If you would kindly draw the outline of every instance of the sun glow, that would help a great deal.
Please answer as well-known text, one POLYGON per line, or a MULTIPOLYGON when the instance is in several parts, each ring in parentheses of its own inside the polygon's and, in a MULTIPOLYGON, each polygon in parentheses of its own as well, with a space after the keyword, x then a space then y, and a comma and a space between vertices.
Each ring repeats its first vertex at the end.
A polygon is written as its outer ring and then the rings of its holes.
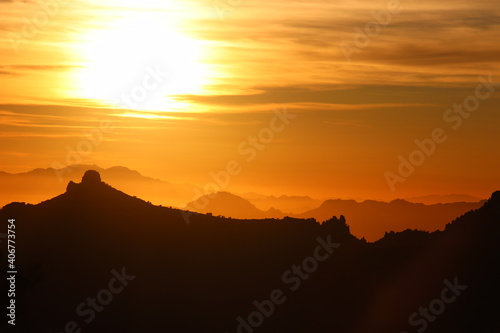
POLYGON ((121 109, 168 111, 183 111, 188 105, 174 99, 173 95, 192 94, 202 93, 204 85, 208 84, 209 70, 208 65, 202 62, 206 49, 201 41, 189 37, 176 30, 174 22, 168 22, 163 15, 147 13, 127 13, 126 17, 117 20, 103 28, 96 29, 86 35, 82 47, 84 62, 83 68, 77 73, 78 89, 81 98, 90 99, 121 109))

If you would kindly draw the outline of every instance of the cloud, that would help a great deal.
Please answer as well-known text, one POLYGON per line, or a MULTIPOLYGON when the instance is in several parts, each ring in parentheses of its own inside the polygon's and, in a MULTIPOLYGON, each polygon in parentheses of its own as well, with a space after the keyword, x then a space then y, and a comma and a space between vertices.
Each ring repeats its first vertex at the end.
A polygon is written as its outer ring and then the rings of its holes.
POLYGON ((45 71, 54 72, 71 70, 76 68, 80 68, 83 66, 65 65, 0 65, 0 75, 21 75, 27 72, 40 71, 45 71))
POLYGON ((204 104, 234 106, 268 104, 278 103, 289 104, 304 103, 321 104, 342 105, 382 105, 387 106, 391 104, 402 105, 442 104, 455 96, 459 96, 470 91, 470 87, 465 86, 455 87, 427 86, 428 87, 410 86, 375 85, 352 86, 330 85, 317 85, 313 86, 257 87, 254 87, 259 93, 249 94, 227 95, 189 95, 175 96, 176 99, 204 104))

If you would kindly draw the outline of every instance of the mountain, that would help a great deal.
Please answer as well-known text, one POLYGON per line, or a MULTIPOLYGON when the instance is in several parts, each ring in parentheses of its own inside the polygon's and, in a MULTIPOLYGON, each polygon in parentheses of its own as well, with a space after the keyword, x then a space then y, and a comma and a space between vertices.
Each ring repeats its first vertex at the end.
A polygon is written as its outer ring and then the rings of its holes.
MULTIPOLYGON (((485 202, 439 204, 427 205, 400 200, 395 200, 391 202, 371 201, 358 202, 353 200, 327 200, 316 208, 299 214, 285 213, 272 207, 265 211, 258 208, 249 200, 227 192, 220 192, 203 196, 187 204, 184 209, 200 213, 242 219, 282 218, 288 216, 306 219, 313 218, 319 221, 325 221, 334 216, 344 215, 349 221, 353 234, 357 237, 373 241, 381 238, 387 230, 400 231, 407 229, 417 229, 429 231, 443 229, 448 222, 473 209, 479 208, 485 202)), ((294 201, 297 203, 304 199, 300 197, 288 197, 284 196, 280 199, 290 203, 294 201)), ((268 199, 274 202, 272 197, 250 194, 254 203, 257 197, 262 202, 268 199)))
POLYGON ((395 200, 391 202, 385 202, 369 200, 361 202, 350 200, 345 200, 338 199, 334 200, 327 200, 322 205, 317 208, 294 216, 300 218, 314 218, 320 221, 324 221, 335 215, 344 215, 347 219, 354 235, 361 237, 365 237, 367 240, 374 241, 382 237, 387 230, 401 231, 407 229, 418 229, 432 231, 444 228, 448 222, 460 216, 466 212, 481 207, 485 202, 463 203, 455 203, 427 205, 419 203, 413 203, 403 200, 395 200))
POLYGON ((313 209, 317 207, 322 203, 321 200, 315 199, 308 196, 289 196, 285 195, 277 196, 268 196, 255 193, 247 193, 240 195, 240 196, 246 199, 254 205, 259 209, 265 211, 273 208, 284 212, 288 212, 296 214, 313 209))
POLYGON ((214 215, 218 215, 228 217, 244 219, 280 218, 284 217, 286 215, 279 210, 272 208, 272 207, 265 211, 259 209, 249 201, 239 196, 226 192, 218 192, 209 195, 205 195, 187 204, 186 209, 202 213, 210 213, 214 215))
POLYGON ((63 191, 66 185, 70 181, 77 181, 82 178, 84 172, 90 168, 95 170, 102 174, 111 185, 129 191, 139 192, 143 198, 156 204, 166 204, 179 207, 183 205, 194 197, 193 186, 188 184, 178 184, 143 176, 137 171, 121 166, 116 166, 105 169, 99 167, 95 165, 72 165, 63 169, 41 168, 18 174, 0 173, 0 184, 2 184, 0 191, 0 207, 10 202, 19 201, 33 203, 37 203, 49 197, 54 196, 63 191))
MULTIPOLYGON (((44 332, 118 332, 127 333, 164 331, 185 332, 291 333, 326 332, 352 333, 377 332, 499 332, 500 326, 497 322, 500 270, 497 264, 500 257, 500 192, 496 192, 484 205, 449 223, 444 230, 431 233, 412 230, 388 233, 376 242, 370 244, 351 235, 348 219, 333 217, 321 224, 311 219, 290 218, 258 220, 237 220, 187 212, 182 210, 156 206, 120 191, 103 182, 98 171, 87 171, 80 183, 70 182, 64 193, 39 204, 10 203, 0 210, 0 228, 7 231, 7 224, 15 225, 16 249, 16 331, 25 333, 44 332)), ((0 324, 1 332, 11 332, 11 326, 4 319, 0 324)), ((7 262, 6 246, 1 245, 0 262, 7 262)), ((1 279, 0 288, 7 291, 7 279, 1 279)))
POLYGON ((468 195, 462 194, 450 194, 446 195, 431 195, 416 197, 407 198, 404 200, 411 202, 418 203, 422 203, 428 205, 443 203, 469 202, 477 202, 484 201, 484 199, 468 195))

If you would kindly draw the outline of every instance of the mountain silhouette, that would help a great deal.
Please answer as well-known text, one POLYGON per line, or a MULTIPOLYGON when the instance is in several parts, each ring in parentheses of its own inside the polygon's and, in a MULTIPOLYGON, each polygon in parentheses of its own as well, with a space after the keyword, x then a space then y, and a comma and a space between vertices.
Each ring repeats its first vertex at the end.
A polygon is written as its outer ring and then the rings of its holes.
POLYGON ((178 207, 184 206, 186 202, 193 199, 194 194, 193 190, 194 186, 187 184, 180 184, 147 177, 142 175, 137 171, 121 166, 115 166, 105 169, 95 165, 72 165, 62 169, 45 168, 47 169, 38 168, 25 173, 12 174, 4 172, 0 172, 0 184, 2 184, 0 191, 0 207, 14 201, 23 201, 33 203, 38 203, 49 197, 52 197, 62 192, 69 181, 78 182, 86 171, 90 169, 96 170, 105 178, 107 182, 113 186, 129 191, 139 192, 143 198, 156 204, 166 204, 178 207))
POLYGON ((202 213, 210 213, 214 215, 218 215, 235 218, 248 219, 277 218, 283 218, 286 214, 272 207, 266 211, 261 210, 259 209, 249 201, 239 196, 226 192, 218 192, 209 195, 205 195, 192 202, 188 203, 186 209, 202 213))
MULTIPOLYGON (((66 327, 78 328, 85 332, 152 332, 161 331, 184 332, 294 333, 325 332, 355 333, 376 332, 500 332, 500 326, 497 322, 500 270, 497 264, 500 256, 500 192, 495 192, 483 206, 449 222, 444 230, 430 233, 419 231, 387 232, 383 238, 372 244, 351 235, 349 217, 332 217, 321 224, 312 219, 293 218, 253 220, 223 218, 157 206, 113 188, 104 182, 96 171, 87 171, 80 183, 70 182, 65 193, 38 204, 10 203, 0 210, 0 220, 4 231, 7 219, 15 219, 17 244, 16 251, 17 278, 16 283, 17 320, 16 329, 21 332, 64 332, 66 327), (427 317, 418 312, 428 308, 427 317)), ((0 261, 6 262, 6 249, 2 246, 0 261)), ((3 333, 9 328, 3 320, 0 329, 3 333)), ((7 291, 5 278, 0 286, 7 291)))
MULTIPOLYGON (((404 200, 395 200, 391 202, 385 202, 369 200, 361 202, 353 200, 327 200, 316 208, 299 214, 285 213, 271 207, 266 211, 260 210, 248 200, 239 196, 226 192, 219 192, 203 196, 189 203, 185 208, 189 210, 205 214, 209 213, 213 215, 244 219, 280 218, 287 216, 307 219, 313 218, 321 222, 327 220, 333 216, 345 215, 348 219, 354 235, 358 237, 373 241, 381 238, 387 230, 402 231, 406 229, 419 229, 429 231, 443 229, 448 222, 470 210, 480 208, 484 202, 463 202, 427 205, 420 203, 415 203, 404 200)), ((299 196, 298 200, 303 200, 299 196)))
POLYGON ((402 231, 406 229, 419 229, 429 231, 443 229, 448 222, 460 216, 468 211, 481 207, 485 201, 468 203, 463 202, 427 205, 419 203, 414 203, 403 200, 396 200, 389 202, 385 202, 369 200, 359 202, 352 200, 347 200, 337 199, 335 200, 327 200, 318 208, 293 216, 301 218, 314 218, 319 221, 323 221, 335 215, 343 214, 347 219, 354 235, 361 237, 365 237, 367 240, 374 241, 382 237, 387 230, 402 231))
POLYGON ((444 203, 470 202, 479 202, 484 200, 474 196, 462 194, 448 194, 446 195, 431 195, 415 197, 405 198, 406 201, 417 203, 422 203, 428 205, 444 203))
POLYGON ((238 196, 240 196, 249 201, 259 209, 263 211, 266 211, 273 208, 284 212, 289 212, 293 214, 297 214, 317 208, 322 202, 321 200, 312 198, 308 196, 293 196, 283 195, 279 196, 267 195, 263 195, 256 193, 245 193, 238 196))

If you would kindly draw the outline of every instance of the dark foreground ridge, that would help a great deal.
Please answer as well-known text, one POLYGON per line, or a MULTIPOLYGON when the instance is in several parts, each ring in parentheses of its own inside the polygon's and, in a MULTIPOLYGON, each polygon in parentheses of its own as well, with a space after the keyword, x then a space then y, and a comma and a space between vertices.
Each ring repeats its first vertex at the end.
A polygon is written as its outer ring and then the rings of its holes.
MULTIPOLYGON (((443 232, 406 231, 399 233, 388 232, 379 242, 368 243, 351 235, 348 224, 343 217, 333 218, 321 225, 312 219, 296 219, 238 220, 192 213, 187 225, 180 210, 155 206, 119 191, 102 182, 97 172, 88 171, 79 184, 69 182, 66 193, 36 205, 12 203, 0 210, 1 230, 7 230, 7 219, 16 219, 16 332, 24 332, 165 332, 314 333, 331 332, 348 333, 385 332, 500 332, 497 316, 499 311, 500 251, 500 192, 495 192, 482 208, 467 213, 449 224, 443 232)), ((6 245, 1 244, 1 263, 7 262, 6 245)), ((13 331, 4 318, 0 327, 1 332, 13 331)), ((0 285, 4 291, 8 290, 5 278, 0 285)))

